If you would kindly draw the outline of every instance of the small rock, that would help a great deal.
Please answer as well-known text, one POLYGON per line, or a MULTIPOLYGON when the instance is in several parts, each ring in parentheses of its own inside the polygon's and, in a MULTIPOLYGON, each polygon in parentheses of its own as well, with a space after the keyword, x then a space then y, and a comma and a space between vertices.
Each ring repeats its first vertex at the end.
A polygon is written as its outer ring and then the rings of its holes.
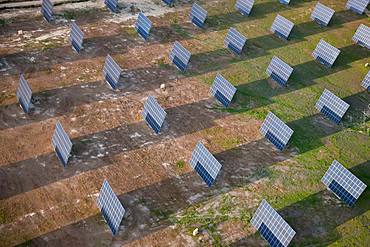
POLYGON ((366 62, 365 67, 368 67, 369 65, 369 63, 367 63, 366 62))
POLYGON ((23 31, 22 30, 18 30, 18 35, 22 35, 23 33, 23 31))
POLYGON ((194 235, 192 236, 194 236, 198 235, 199 231, 199 229, 197 228, 195 229, 194 230, 192 234, 194 235))
POLYGON ((161 84, 160 87, 160 89, 165 90, 166 87, 165 84, 161 84))

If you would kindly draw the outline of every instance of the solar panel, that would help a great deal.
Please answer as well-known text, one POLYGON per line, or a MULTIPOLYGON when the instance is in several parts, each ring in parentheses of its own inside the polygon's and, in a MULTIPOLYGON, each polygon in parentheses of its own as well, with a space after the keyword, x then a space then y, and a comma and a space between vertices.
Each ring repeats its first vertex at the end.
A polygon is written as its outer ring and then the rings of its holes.
POLYGON ((283 86, 285 86, 287 82, 293 71, 293 68, 282 60, 276 56, 274 56, 271 61, 266 71, 269 76, 279 84, 283 86))
POLYGON ((169 6, 173 6, 174 0, 161 0, 169 6))
POLYGON ((108 54, 106 58, 105 63, 103 70, 103 75, 106 81, 112 89, 116 89, 118 85, 120 76, 121 76, 122 70, 119 66, 113 59, 109 54, 108 54))
POLYGON ((41 8, 41 12, 46 20, 49 22, 53 21, 54 19, 53 14, 54 16, 53 9, 53 3, 49 0, 42 0, 41 8))
POLYGON ((228 33, 224 41, 224 43, 225 47, 229 48, 231 51, 238 55, 240 55, 241 54, 246 43, 247 38, 236 30, 235 28, 230 28, 228 31, 228 33))
POLYGON ((329 90, 325 89, 316 104, 317 109, 331 120, 337 124, 339 124, 343 116, 344 116, 350 105, 335 95, 331 92, 329 90))
POLYGON ((334 10, 318 2, 315 7, 311 15, 311 19, 315 21, 319 24, 323 26, 328 26, 329 23, 335 12, 334 10))
POLYGON ((84 35, 82 31, 77 25, 73 20, 71 28, 71 33, 70 38, 73 49, 79 53, 83 47, 83 41, 84 35))
POLYGON ((349 0, 346 5, 346 9, 349 9, 359 14, 363 14, 365 10, 366 9, 368 4, 369 4, 370 0, 349 0))
POLYGON ((284 247, 288 246, 291 241, 296 233, 288 223, 270 206, 266 200, 262 200, 253 217, 251 223, 260 233, 267 242, 273 247, 284 247))
POLYGON ((370 27, 367 26, 361 23, 357 30, 352 39, 353 39, 353 41, 362 46, 370 50, 370 27))
POLYGON ((327 67, 332 67, 333 65, 340 53, 340 50, 321 39, 315 49, 312 54, 315 59, 327 67))
POLYGON ((192 167, 200 176, 209 187, 211 187, 215 180, 222 166, 217 160, 205 147, 201 142, 198 142, 192 154, 192 159, 191 157, 190 163, 192 167))
POLYGON ((159 133, 164 122, 165 121, 166 113, 154 97, 151 96, 150 95, 144 105, 144 109, 142 113, 143 118, 145 119, 147 123, 157 134, 159 133))
POLYGON ((240 13, 241 11, 241 14, 246 16, 250 15, 251 12, 254 4, 254 0, 237 0, 236 5, 235 3, 235 7, 240 13))
POLYGON ((72 148, 72 143, 68 135, 63 128, 60 122, 58 120, 55 127, 55 129, 54 134, 52 138, 52 144, 57 155, 59 159, 62 163, 64 167, 67 165, 70 155, 72 148))
POLYGON ((117 13, 118 11, 118 0, 105 0, 104 2, 108 9, 112 12, 117 13))
POLYGON ((353 206, 354 204, 363 192, 368 185, 365 184, 348 170, 341 164, 338 161, 334 160, 329 168, 323 177, 321 181, 325 184, 327 188, 333 192, 337 197, 343 201, 349 206, 353 206))
POLYGON ((289 5, 290 1, 291 0, 280 0, 280 3, 287 5, 289 5))
POLYGON ((190 19, 194 25, 199 26, 197 27, 203 28, 208 15, 207 11, 201 7, 201 6, 196 3, 195 2, 192 6, 190 14, 190 19))
POLYGON ((216 78, 215 79, 211 88, 211 94, 221 103, 226 107, 228 107, 232 100, 237 90, 235 87, 220 74, 217 74, 216 78))
POLYGON ((293 29, 294 25, 295 24, 284 17, 278 14, 275 19, 271 27, 271 32, 275 33, 278 36, 285 39, 288 39, 292 29, 293 29))
POLYGON ((363 80, 361 86, 362 84, 362 88, 363 87, 369 91, 370 91, 370 69, 369 71, 363 80))
POLYGON ((145 40, 146 40, 149 38, 151 27, 152 29, 152 23, 149 18, 145 16, 141 11, 138 16, 138 18, 135 25, 135 28, 140 36, 145 40))
POLYGON ((19 86, 16 95, 21 106, 25 113, 29 113, 32 101, 32 92, 30 87, 27 81, 24 77, 23 74, 21 74, 19 80, 19 86))
POLYGON ((186 49, 177 41, 174 44, 173 48, 170 55, 170 59, 176 66, 179 70, 184 71, 186 70, 191 56, 191 53, 186 49))
POLYGON ((269 112, 262 125, 260 131, 263 135, 265 137, 275 145, 278 149, 282 151, 286 146, 294 131, 287 125, 271 112, 269 112))
POLYGON ((100 191, 99 195, 97 199, 97 204, 104 218, 111 230, 114 236, 119 230, 119 228, 125 213, 125 210, 121 203, 109 184, 107 180, 104 180, 103 184, 100 191))

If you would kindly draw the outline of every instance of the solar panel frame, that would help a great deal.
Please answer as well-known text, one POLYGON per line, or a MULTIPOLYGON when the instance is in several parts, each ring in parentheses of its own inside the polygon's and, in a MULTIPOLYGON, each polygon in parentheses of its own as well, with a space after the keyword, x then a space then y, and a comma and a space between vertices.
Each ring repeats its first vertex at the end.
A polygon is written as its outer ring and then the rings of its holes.
POLYGON ((167 114, 165 111, 156 100, 153 96, 149 96, 146 101, 144 105, 144 109, 141 114, 144 119, 145 119, 147 123, 155 132, 157 134, 160 132, 164 122, 167 114))
POLYGON ((32 103, 32 91, 26 79, 25 79, 23 74, 21 74, 19 80, 19 85, 16 94, 18 100, 21 106, 25 113, 29 113, 32 103))
POLYGON ((294 229, 277 213, 275 209, 273 209, 267 201, 263 199, 252 218, 251 223, 261 234, 263 237, 271 246, 276 247, 288 246, 291 241, 296 233, 294 229))
POLYGON ((311 15, 311 19, 319 24, 323 26, 328 26, 335 12, 334 10, 330 8, 319 2, 318 2, 315 7, 311 15))
POLYGON ((79 53, 83 48, 83 44, 84 34, 80 28, 78 26, 75 21, 73 21, 71 27, 70 39, 72 46, 72 47, 75 51, 79 53))
POLYGON ((363 24, 360 24, 355 33, 352 39, 353 41, 361 46, 366 48, 370 50, 370 27, 367 26, 363 24))
POLYGON ((103 75, 105 80, 109 86, 113 89, 117 89, 119 82, 120 77, 123 70, 120 67, 109 54, 108 54, 106 58, 103 70, 103 75))
POLYGON ((350 105, 337 96, 327 89, 324 89, 324 91, 315 105, 317 109, 331 120, 337 124, 339 124, 339 123, 343 117, 350 106, 350 105))
POLYGON ((368 90, 369 92, 370 90, 370 69, 369 71, 364 78, 361 84, 361 86, 368 90))
POLYGON ((233 85, 220 74, 218 73, 216 76, 211 88, 211 94, 222 104, 227 108, 230 104, 237 90, 233 85))
POLYGON ((323 39, 321 39, 312 54, 312 55, 315 59, 325 66, 329 68, 333 66, 335 62, 341 51, 335 47, 328 43, 323 39))
POLYGON ((235 9, 239 11, 242 15, 247 16, 249 16, 253 8, 254 2, 254 0, 237 0, 236 4, 235 5, 235 9))
POLYGON ((104 2, 106 6, 111 12, 116 13, 117 13, 119 9, 118 6, 118 0, 105 0, 104 2))
POLYGON ((141 37, 145 40, 148 40, 152 26, 153 25, 149 18, 145 16, 143 12, 140 12, 138 16, 137 20, 135 24, 135 28, 140 37, 141 37))
POLYGON ((271 27, 271 32, 284 39, 288 40, 291 32, 295 24, 286 18, 278 14, 277 15, 271 27))
POLYGON ((236 30, 235 28, 231 27, 228 31, 227 35, 224 41, 224 46, 229 49, 235 54, 237 55, 241 55, 245 46, 247 39, 248 38, 236 30))
POLYGON ((192 157, 189 163, 192 167, 209 187, 211 187, 214 183, 222 167, 222 166, 214 156, 207 149, 201 142, 198 142, 194 150, 193 149, 192 157))
POLYGON ((45 20, 50 23, 50 22, 54 20, 53 14, 54 16, 53 7, 53 3, 49 0, 42 0, 41 7, 41 13, 42 13, 45 20))
POLYGON ((116 195, 106 179, 105 181, 104 179, 99 195, 97 199, 97 205, 101 212, 106 222, 111 230, 113 235, 115 235, 118 233, 120 225, 123 219, 123 217, 126 211, 116 195))
POLYGON ((294 132, 291 128, 287 125, 275 115, 271 112, 269 112, 264 121, 260 129, 261 134, 274 144, 276 148, 277 148, 281 151, 285 148, 294 132))
POLYGON ((353 206, 366 188, 368 186, 360 180, 340 163, 338 161, 334 160, 329 168, 321 180, 326 186, 328 190, 332 191, 337 197, 343 201, 349 206, 353 206))
POLYGON ((72 149, 73 144, 68 135, 63 128, 59 120, 56 124, 55 126, 55 130, 52 139, 52 145, 54 148, 55 153, 56 152, 57 156, 65 168, 66 164, 67 165, 72 149))
POLYGON ((346 9, 352 10, 354 12, 358 14, 362 15, 366 9, 368 4, 369 4, 370 0, 348 0, 346 4, 346 9))
POLYGON ((170 58, 171 62, 173 62, 179 70, 183 72, 186 71, 187 68, 191 57, 191 53, 188 50, 182 46, 180 42, 176 41, 175 42, 173 48, 170 54, 170 58))
POLYGON ((208 16, 208 12, 206 10, 196 3, 193 3, 190 13, 189 17, 192 23, 198 27, 203 28, 206 20, 208 16))
POLYGON ((275 81, 280 85, 285 86, 291 75, 293 71, 293 68, 288 64, 278 57, 274 55, 266 71, 267 74, 275 81))

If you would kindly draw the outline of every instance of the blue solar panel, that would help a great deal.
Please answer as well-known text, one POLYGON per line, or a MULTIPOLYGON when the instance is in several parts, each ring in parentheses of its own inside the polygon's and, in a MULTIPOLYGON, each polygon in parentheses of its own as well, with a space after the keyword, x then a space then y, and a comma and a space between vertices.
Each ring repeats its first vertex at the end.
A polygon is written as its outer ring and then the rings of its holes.
POLYGON ((246 16, 250 15, 251 12, 254 4, 254 0, 237 0, 235 7, 241 14, 246 16))
POLYGON ((118 7, 118 0, 105 0, 104 2, 108 9, 113 12, 116 13, 117 13, 119 8, 118 7))
POLYGON ((177 41, 174 44, 173 48, 170 55, 170 60, 175 64, 178 69, 184 72, 185 71, 186 71, 189 61, 190 61, 191 53, 186 49, 177 41))
POLYGON ((340 199, 350 206, 353 206, 354 204, 366 188, 367 186, 341 164, 337 161, 335 159, 323 177, 322 181, 327 187, 330 190, 340 199))
POLYGON ((271 30, 271 31, 280 37, 285 38, 283 39, 288 39, 292 29, 293 29, 294 25, 295 24, 282 16, 278 14, 275 19, 272 25, 271 30))
POLYGON ((205 147, 201 142, 198 142, 192 154, 192 159, 191 157, 190 163, 193 168, 200 176, 209 187, 212 186, 216 178, 219 173, 222 166, 217 160, 205 147))
POLYGON ((169 6, 173 6, 174 0, 161 0, 169 6))
POLYGON ((334 10, 318 2, 315 7, 311 15, 311 19, 315 21, 319 24, 323 26, 327 26, 332 18, 335 12, 334 10))
POLYGON ((279 84, 283 86, 285 86, 291 75, 293 71, 293 68, 278 57, 274 56, 271 61, 266 71, 269 76, 279 84))
POLYGON ((152 23, 149 19, 149 18, 145 16, 141 11, 138 16, 138 18, 135 25, 135 28, 140 36, 145 40, 146 40, 149 38, 151 27, 152 29, 152 23))
POLYGON ((114 235, 119 232, 118 231, 124 215, 125 214, 125 210, 121 203, 109 184, 107 180, 104 180, 103 184, 100 191, 97 201, 97 204, 104 218, 111 230, 113 235, 114 235))
POLYGON ((353 39, 354 42, 370 50, 370 27, 367 26, 363 24, 360 24, 357 30, 352 39, 353 39))
POLYGON ((162 127, 165 120, 166 114, 166 113, 153 96, 149 96, 147 100, 144 105, 144 109, 142 113, 143 118, 144 118, 149 126, 158 134, 160 131, 162 127))
POLYGON ((369 91, 370 91, 370 71, 369 71, 363 80, 361 86, 362 84, 362 88, 363 87, 369 91))
POLYGON ((105 64, 103 70, 103 75, 105 80, 112 89, 116 89, 118 87, 119 81, 122 71, 122 70, 119 66, 113 59, 110 55, 107 55, 105 62, 105 64))
POLYGON ((215 79, 211 88, 211 94, 221 103, 226 107, 228 107, 232 100, 237 90, 233 85, 224 78, 221 74, 217 74, 216 78, 215 79))
POLYGON ((346 9, 349 9, 359 14, 363 14, 366 9, 368 4, 369 4, 370 0, 349 0, 346 5, 346 9))
POLYGON ((333 65, 340 53, 340 50, 321 39, 315 49, 312 54, 314 58, 322 64, 329 68, 333 66, 333 65))
POLYGON ((73 49, 79 53, 83 47, 83 41, 84 35, 82 31, 77 25, 74 21, 72 22, 70 38, 73 49))
POLYGON ((331 92, 329 90, 325 89, 318 101, 317 100, 316 107, 317 109, 331 120, 337 124, 339 124, 342 118, 348 109, 349 108, 349 104, 348 104, 344 101, 335 95, 331 92))
POLYGON ((41 12, 46 20, 49 22, 53 21, 54 19, 53 15, 54 15, 53 9, 53 5, 51 1, 49 0, 42 0, 41 8, 41 12))
POLYGON ((262 200, 253 217, 251 223, 260 233, 269 244, 273 247, 284 247, 288 246, 291 241, 296 233, 284 219, 268 204, 266 200, 262 200))
POLYGON ((193 24, 201 28, 203 28, 208 15, 207 11, 201 7, 201 6, 196 3, 195 2, 192 6, 191 11, 189 17, 193 24))
POLYGON ((19 86, 16 95, 21 106, 25 113, 29 113, 30 108, 32 104, 32 92, 30 87, 27 81, 21 73, 19 81, 19 86))
POLYGON ((52 138, 52 144, 57 155, 57 156, 65 168, 66 164, 67 165, 70 155, 72 148, 72 143, 68 135, 63 128, 59 120, 56 124, 54 134, 52 138))
POLYGON ((281 3, 285 5, 289 5, 290 1, 291 0, 279 0, 280 2, 281 3))
POLYGON ((235 28, 230 28, 228 31, 228 33, 224 41, 224 43, 225 47, 230 49, 233 52, 238 55, 241 55, 242 52, 246 43, 247 38, 236 30, 235 28))

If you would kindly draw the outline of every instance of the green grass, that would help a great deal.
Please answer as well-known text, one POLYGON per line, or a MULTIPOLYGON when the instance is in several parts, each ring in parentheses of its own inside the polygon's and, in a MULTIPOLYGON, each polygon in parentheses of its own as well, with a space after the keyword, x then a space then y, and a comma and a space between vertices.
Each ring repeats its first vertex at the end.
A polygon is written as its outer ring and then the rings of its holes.
POLYGON ((183 160, 178 160, 176 163, 176 167, 179 169, 183 169, 185 166, 186 162, 183 160))
POLYGON ((6 223, 6 216, 4 211, 1 207, 0 209, 0 224, 6 223))

